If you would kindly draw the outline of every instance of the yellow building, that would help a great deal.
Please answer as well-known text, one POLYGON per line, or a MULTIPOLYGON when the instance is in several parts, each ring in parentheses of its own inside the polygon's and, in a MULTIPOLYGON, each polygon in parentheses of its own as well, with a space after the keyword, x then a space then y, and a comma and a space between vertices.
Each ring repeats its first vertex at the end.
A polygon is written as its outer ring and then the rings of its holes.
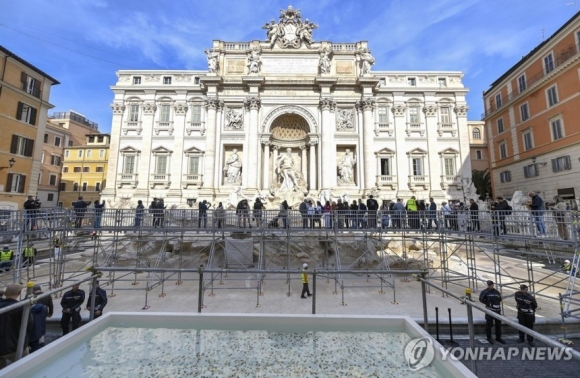
POLYGON ((69 208, 77 200, 79 196, 82 196, 84 201, 91 201, 100 200, 101 192, 106 184, 106 178, 108 166, 110 138, 110 134, 87 134, 85 145, 66 147, 64 151, 63 168, 60 187, 59 203, 62 207, 69 208))
POLYGON ((49 102, 51 86, 59 83, 58 81, 10 51, 0 45, 0 200, 0 210, 12 210, 21 209, 28 195, 36 196, 40 177, 40 164, 48 110, 53 107, 49 102))

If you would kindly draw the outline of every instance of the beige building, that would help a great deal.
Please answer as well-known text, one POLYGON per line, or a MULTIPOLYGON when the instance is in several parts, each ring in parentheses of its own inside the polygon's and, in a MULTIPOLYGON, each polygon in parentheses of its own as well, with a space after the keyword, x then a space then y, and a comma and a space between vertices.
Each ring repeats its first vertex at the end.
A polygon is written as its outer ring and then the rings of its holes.
POLYGON ((489 157, 487 145, 487 140, 485 134, 485 123, 482 121, 468 121, 470 151, 471 166, 473 170, 478 170, 482 171, 489 168, 489 157))
POLYGON ((64 148, 69 142, 71 134, 68 130, 58 124, 53 123, 49 120, 46 125, 43 143, 43 152, 40 159, 41 164, 37 195, 42 204, 42 208, 53 208, 58 206, 59 198, 59 185, 61 180, 62 163, 64 148))
POLYGON ((40 162, 43 149, 42 141, 44 137, 48 110, 54 106, 49 103, 51 86, 59 83, 58 81, 10 51, 0 45, 0 136, 0 199, 0 210, 15 210, 21 208, 26 199, 27 195, 37 196, 40 171, 40 162))
POLYGON ((101 191, 105 188, 108 165, 110 138, 110 134, 99 134, 93 133, 85 136, 85 144, 78 146, 65 147, 64 154, 63 167, 60 188, 60 202, 64 208, 71 207, 73 202, 77 200, 80 195, 86 201, 91 201, 100 200, 101 195, 101 191))

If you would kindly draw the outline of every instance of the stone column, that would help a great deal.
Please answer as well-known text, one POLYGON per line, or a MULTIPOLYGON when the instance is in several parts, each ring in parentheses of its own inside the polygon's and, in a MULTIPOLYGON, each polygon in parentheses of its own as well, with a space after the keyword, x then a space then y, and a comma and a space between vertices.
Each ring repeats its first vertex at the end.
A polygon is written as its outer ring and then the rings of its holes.
MULTIPOLYGON (((335 167, 337 164, 333 164, 332 160, 336 160, 336 148, 334 144, 334 131, 332 128, 333 123, 331 120, 331 111, 334 111, 336 104, 332 98, 326 97, 320 99, 319 104, 322 114, 322 122, 321 133, 322 137, 321 146, 321 159, 323 154, 325 158, 330 160, 325 162, 325 167, 335 167)), ((331 189, 333 181, 335 181, 329 173, 322 176, 321 189, 331 189)))
POLYGON ((213 195, 213 183, 214 171, 220 168, 215 166, 216 162, 216 152, 215 148, 216 142, 216 112, 223 102, 216 97, 211 98, 207 98, 204 104, 207 110, 206 135, 206 148, 204 156, 204 166, 203 189, 210 190, 210 193, 204 193, 207 195, 213 195))
POLYGON ((309 167, 310 165, 309 172, 309 188, 311 191, 317 189, 317 183, 316 178, 317 180, 316 169, 316 145, 319 143, 316 141, 310 141, 309 144, 309 167))
POLYGON ((223 173, 220 168, 223 164, 222 159, 224 158, 220 155, 221 147, 221 130, 223 130, 223 116, 224 102, 219 100, 216 107, 216 115, 214 133, 215 146, 214 153, 215 158, 214 159, 213 179, 213 188, 220 188, 220 180, 223 173))
POLYGON ((269 174, 270 170, 269 161, 270 143, 269 141, 265 141, 263 142, 262 142, 264 146, 263 163, 264 170, 263 171, 263 188, 265 189, 269 189, 270 183, 269 174))
POLYGON ((182 102, 178 102, 173 105, 174 111, 174 129, 173 133, 176 137, 174 141, 174 148, 170 166, 168 168, 171 175, 171 191, 173 195, 181 197, 181 193, 183 174, 187 168, 187 160, 184 156, 184 140, 183 135, 185 135, 186 116, 188 109, 187 103, 182 102))
MULTIPOLYGON (((273 151, 273 162, 274 168, 278 159, 280 146, 278 145, 274 145, 273 143, 272 147, 273 151)), ((274 179, 273 181, 278 179, 276 175, 276 173, 274 170, 274 179)))
POLYGON ((141 120, 143 129, 142 150, 140 157, 138 174, 139 173, 137 189, 142 192, 148 191, 150 187, 151 173, 154 172, 155 166, 155 157, 152 153, 153 146, 152 146, 155 133, 154 129, 155 125, 154 121, 155 114, 157 107, 155 103, 147 101, 141 105, 142 116, 141 120))
POLYGON ((374 161, 375 157, 373 152, 374 134, 373 112, 375 105, 375 100, 372 98, 364 98, 357 103, 357 104, 363 113, 363 146, 364 168, 364 189, 370 189, 376 186, 376 173, 375 171, 376 165, 374 161))
POLYGON ((301 154, 301 173, 304 180, 305 181, 307 181, 308 174, 307 157, 306 148, 306 144, 302 144, 301 146, 300 144, 301 154))
POLYGON ((250 112, 250 120, 248 130, 248 135, 250 136, 248 145, 248 149, 244 151, 244 154, 248 154, 248 164, 246 178, 247 176, 247 189, 252 190, 257 190, 259 185, 259 176, 257 171, 258 167, 258 161, 259 151, 258 147, 259 143, 258 134, 258 112, 261 102, 260 98, 256 96, 252 96, 245 99, 244 105, 250 112))
POLYGON ((107 184, 102 193, 103 198, 109 199, 113 202, 115 202, 115 195, 117 186, 118 173, 122 173, 121 159, 120 152, 119 154, 123 118, 123 114, 126 108, 125 105, 119 102, 115 102, 110 105, 113 115, 111 131, 110 148, 107 175, 107 184))

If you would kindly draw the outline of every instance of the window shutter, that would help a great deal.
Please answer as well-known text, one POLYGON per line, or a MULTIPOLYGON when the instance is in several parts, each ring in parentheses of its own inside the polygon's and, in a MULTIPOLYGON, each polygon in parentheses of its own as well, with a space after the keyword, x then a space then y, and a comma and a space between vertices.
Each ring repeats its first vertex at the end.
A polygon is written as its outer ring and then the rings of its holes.
POLYGON ((13 134, 12 137, 12 141, 10 149, 10 153, 15 154, 17 153, 18 142, 19 138, 18 136, 13 134))
POLYGON ((24 193, 26 178, 26 176, 22 175, 20 175, 20 179, 19 186, 17 189, 17 192, 22 193, 24 193))
POLYGON ((22 102, 18 102, 17 112, 16 117, 18 120, 21 120, 22 117, 23 107, 24 104, 22 102))
POLYGON ((26 139, 25 151, 24 156, 31 157, 33 156, 34 140, 30 139, 26 139))
POLYGON ((37 109, 31 107, 30 109, 31 113, 30 118, 30 124, 34 126, 36 123, 37 109))
POLYGON ((28 76, 25 72, 21 72, 21 82, 23 83, 27 83, 27 80, 28 76))
POLYGON ((10 172, 7 176, 6 188, 6 192, 11 192, 12 181, 13 179, 13 174, 11 173, 10 172))
POLYGON ((557 161, 557 159, 551 159, 552 167, 553 172, 558 172, 557 161))
POLYGON ((36 80, 34 82, 34 94, 35 96, 40 98, 40 93, 41 95, 40 88, 40 81, 36 80))
POLYGON ((571 168, 571 160, 569 155, 568 155, 564 157, 565 161, 565 168, 566 170, 570 170, 571 168))

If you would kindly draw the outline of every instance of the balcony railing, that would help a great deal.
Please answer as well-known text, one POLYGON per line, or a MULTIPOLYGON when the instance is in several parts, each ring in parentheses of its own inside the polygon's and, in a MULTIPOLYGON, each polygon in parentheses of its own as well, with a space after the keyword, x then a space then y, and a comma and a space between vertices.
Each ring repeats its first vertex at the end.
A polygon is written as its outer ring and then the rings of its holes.
POLYGON ((174 130, 173 125, 173 121, 157 121, 155 126, 154 129, 155 134, 158 135, 162 131, 167 131, 171 136, 174 130))
POLYGON ((134 173, 120 173, 122 174, 118 174, 117 180, 117 184, 118 188, 121 188, 123 184, 131 185, 134 189, 137 185, 138 181, 138 174, 134 173))
POLYGON ((409 175, 408 178, 408 187, 412 190, 416 188, 417 187, 423 187, 424 189, 428 189, 429 185, 429 177, 424 175, 409 175))
POLYGON ((182 180, 182 186, 185 190, 189 185, 196 186, 201 186, 203 181, 203 175, 201 174, 184 174, 182 180))
POLYGON ((125 123, 125 127, 123 128, 123 132, 126 136, 129 131, 136 131, 139 136, 142 130, 141 123, 141 121, 128 121, 125 123))
POLYGON ((392 175, 378 175, 377 178, 377 186, 381 187, 385 187, 390 186, 392 190, 396 190, 397 183, 396 176, 392 175))
POLYGON ((333 43, 332 45, 332 49, 336 51, 337 50, 353 51, 356 50, 356 44, 352 43, 333 43))
MULTIPOLYGON (((503 107, 504 107, 515 98, 521 94, 527 91, 536 83, 553 72, 559 67, 566 63, 570 59, 577 55, 580 51, 580 44, 576 45, 570 45, 567 49, 563 50, 556 54, 553 66, 553 69, 548 72, 543 69, 531 77, 527 78, 525 86, 520 91, 519 85, 512 91, 503 96, 502 97, 499 105, 492 103, 482 116, 483 119, 493 114, 503 107)), ((495 102, 495 97, 491 100, 495 102)))

